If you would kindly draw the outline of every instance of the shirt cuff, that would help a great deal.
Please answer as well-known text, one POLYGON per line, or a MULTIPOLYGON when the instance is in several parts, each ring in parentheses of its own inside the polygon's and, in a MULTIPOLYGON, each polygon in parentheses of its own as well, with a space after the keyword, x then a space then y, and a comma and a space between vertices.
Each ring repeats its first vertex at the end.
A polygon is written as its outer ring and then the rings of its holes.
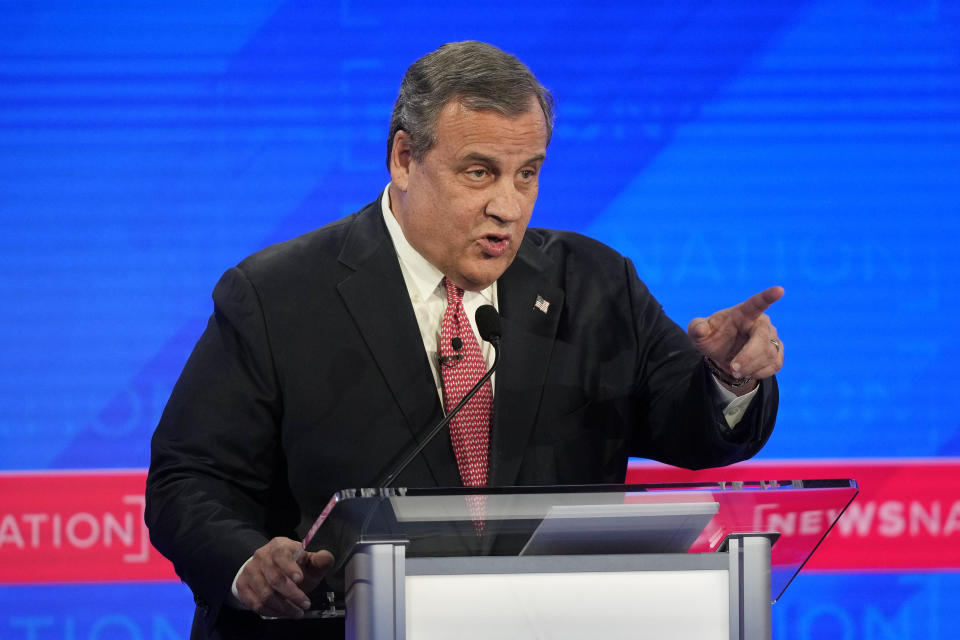
POLYGON ((740 422, 744 415, 748 406, 757 393, 759 388, 759 384, 751 391, 741 396, 739 396, 722 386, 720 382, 712 375, 711 376, 716 390, 715 397, 716 403, 721 409, 729 428, 733 429, 740 422))
POLYGON ((230 593, 227 599, 227 604, 232 608, 240 610, 248 610, 248 607, 240 600, 237 583, 242 572, 252 559, 252 555, 240 568, 237 572, 232 582, 230 593))

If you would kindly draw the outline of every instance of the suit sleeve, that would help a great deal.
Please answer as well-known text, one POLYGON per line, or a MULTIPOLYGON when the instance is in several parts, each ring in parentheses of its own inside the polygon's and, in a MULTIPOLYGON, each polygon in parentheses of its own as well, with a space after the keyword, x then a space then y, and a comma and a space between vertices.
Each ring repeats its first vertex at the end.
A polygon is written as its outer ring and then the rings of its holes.
POLYGON ((201 610, 215 620, 239 566, 269 539, 276 508, 284 499, 275 493, 275 477, 285 469, 278 443, 281 397, 272 360, 267 329, 256 291, 240 269, 233 268, 225 274, 214 289, 214 313, 177 382, 154 435, 147 483, 145 516, 153 545, 173 562, 178 575, 192 588, 201 610))
POLYGON ((625 258, 625 273, 635 328, 636 396, 646 419, 645 428, 634 430, 630 455, 653 459, 672 465, 694 469, 727 465, 751 457, 761 449, 773 429, 778 405, 778 390, 775 378, 764 379, 740 423, 733 430, 728 426, 716 398, 710 372, 684 330, 671 320, 637 275, 631 262, 625 258))

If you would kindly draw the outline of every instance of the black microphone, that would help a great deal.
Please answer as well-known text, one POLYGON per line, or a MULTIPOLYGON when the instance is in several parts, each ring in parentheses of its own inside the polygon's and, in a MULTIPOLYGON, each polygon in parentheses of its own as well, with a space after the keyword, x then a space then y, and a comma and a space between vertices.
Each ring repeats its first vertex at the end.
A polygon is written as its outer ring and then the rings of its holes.
POLYGON ((434 426, 427 436, 420 441, 414 449, 407 454, 395 468, 383 481, 378 483, 378 488, 384 488, 389 487, 409 464, 469 401, 490 378, 498 365, 501 333, 500 317, 496 309, 491 305, 482 305, 475 314, 475 322, 482 339, 491 343, 495 351, 494 361, 490 368, 484 375, 438 424, 434 426))
POLYGON ((491 305, 483 305, 477 309, 475 316, 478 331, 482 339, 489 342, 494 345, 495 349, 499 349, 499 343, 501 336, 501 319, 495 307, 491 305))

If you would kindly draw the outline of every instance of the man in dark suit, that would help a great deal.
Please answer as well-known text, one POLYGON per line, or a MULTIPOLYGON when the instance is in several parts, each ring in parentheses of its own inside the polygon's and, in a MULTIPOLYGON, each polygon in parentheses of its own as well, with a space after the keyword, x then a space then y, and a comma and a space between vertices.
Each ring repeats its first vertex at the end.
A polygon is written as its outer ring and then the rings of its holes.
POLYGON ((783 295, 779 286, 690 324, 686 333, 669 320, 623 256, 578 234, 527 228, 537 195, 538 178, 552 130, 552 98, 522 63, 488 44, 470 42, 447 45, 417 61, 408 69, 395 107, 387 149, 391 182, 378 199, 357 213, 294 240, 263 250, 228 271, 214 289, 215 311, 178 381, 153 440, 146 515, 153 542, 197 595, 194 637, 240 637, 243 633, 317 637, 300 619, 309 605, 309 595, 334 560, 326 550, 296 556, 301 537, 336 489, 373 485, 459 398, 450 377, 471 361, 480 371, 491 358, 469 321, 478 305, 493 304, 503 319, 502 359, 494 382, 451 423, 450 434, 433 440, 396 481, 397 486, 520 485, 622 483, 630 454, 693 468, 729 464, 757 453, 771 433, 777 408, 776 372, 782 364, 782 347, 764 309, 783 295), (257 615, 296 620, 263 623, 257 615))

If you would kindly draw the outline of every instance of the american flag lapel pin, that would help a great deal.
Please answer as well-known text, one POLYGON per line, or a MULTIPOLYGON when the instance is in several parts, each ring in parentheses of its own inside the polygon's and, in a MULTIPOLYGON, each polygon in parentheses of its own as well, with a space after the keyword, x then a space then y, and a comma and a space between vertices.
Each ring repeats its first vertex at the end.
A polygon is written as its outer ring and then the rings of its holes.
POLYGON ((534 307, 542 312, 542 313, 547 314, 549 307, 550 303, 540 295, 538 294, 535 302, 534 307))

